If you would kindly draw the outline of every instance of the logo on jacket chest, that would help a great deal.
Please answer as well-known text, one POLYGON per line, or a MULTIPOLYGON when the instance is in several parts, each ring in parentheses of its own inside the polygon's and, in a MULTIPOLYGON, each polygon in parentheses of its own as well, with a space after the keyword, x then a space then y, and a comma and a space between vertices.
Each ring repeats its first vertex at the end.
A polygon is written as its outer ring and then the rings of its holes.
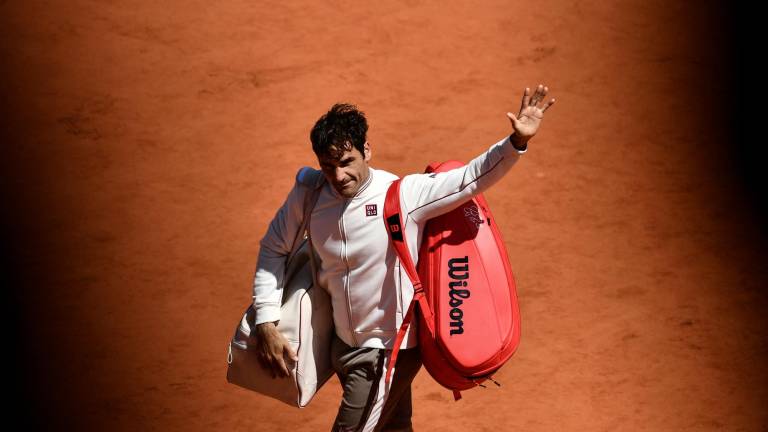
POLYGON ((366 216, 376 216, 377 214, 377 204, 366 204, 365 207, 366 216))

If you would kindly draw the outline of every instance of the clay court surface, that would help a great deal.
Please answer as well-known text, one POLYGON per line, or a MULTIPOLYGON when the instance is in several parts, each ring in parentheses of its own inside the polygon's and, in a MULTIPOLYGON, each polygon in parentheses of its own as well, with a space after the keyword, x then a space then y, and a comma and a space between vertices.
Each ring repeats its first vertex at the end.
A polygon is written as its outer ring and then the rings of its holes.
POLYGON ((302 165, 317 166, 307 137, 313 122, 336 101, 355 102, 369 117, 374 166, 405 176, 436 160, 472 158, 511 131, 505 112, 518 110, 522 88, 546 82, 557 101, 520 163, 486 195, 504 236, 516 278, 522 314, 520 349, 496 376, 503 387, 471 390, 457 403, 422 370, 414 383, 414 427, 419 431, 763 431, 767 429, 768 383, 764 244, 760 226, 734 174, 738 169, 723 150, 731 138, 720 121, 720 104, 730 96, 724 42, 716 37, 720 10, 711 4, 693 8, 683 1, 389 2, 117 1, 1 1, 3 75, 6 236, 18 346, 14 408, 30 424, 60 430, 158 431, 321 431, 330 429, 340 396, 338 381, 331 380, 306 410, 297 410, 225 383, 227 343, 251 295, 251 280, 261 237, 302 165))

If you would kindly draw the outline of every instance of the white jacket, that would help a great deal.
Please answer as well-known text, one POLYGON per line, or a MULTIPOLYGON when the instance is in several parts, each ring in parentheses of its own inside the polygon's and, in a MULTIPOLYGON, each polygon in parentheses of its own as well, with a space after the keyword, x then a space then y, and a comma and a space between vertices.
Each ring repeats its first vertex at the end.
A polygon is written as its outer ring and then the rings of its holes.
MULTIPOLYGON (((312 211, 309 230, 316 253, 319 257, 318 282, 331 295, 336 333, 348 345, 356 347, 391 348, 404 315, 413 296, 413 287, 406 273, 400 270, 399 260, 390 242, 382 215, 387 188, 398 177, 386 171, 369 168, 370 175, 353 198, 343 198, 326 181, 323 185, 317 203, 312 211)), ((437 174, 412 174, 403 178, 401 188, 401 204, 406 238, 415 264, 425 222, 457 207, 496 182, 508 171, 524 152, 514 148, 506 137, 463 167, 437 174)), ((279 320, 282 295, 282 280, 286 260, 301 223, 304 199, 310 188, 302 182, 310 168, 302 168, 297 175, 297 181, 282 207, 278 210, 262 240, 253 287, 253 295, 257 324, 279 320)), ((400 348, 411 348, 417 344, 415 319, 400 348)))

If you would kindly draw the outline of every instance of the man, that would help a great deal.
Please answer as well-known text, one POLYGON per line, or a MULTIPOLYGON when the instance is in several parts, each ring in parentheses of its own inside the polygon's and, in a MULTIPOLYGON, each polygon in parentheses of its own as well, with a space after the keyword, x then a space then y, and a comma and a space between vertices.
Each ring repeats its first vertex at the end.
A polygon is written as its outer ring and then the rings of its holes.
MULTIPOLYGON (((334 368, 343 387, 343 397, 332 431, 411 431, 411 383, 421 365, 414 322, 403 340, 391 383, 386 386, 384 377, 397 332, 413 295, 413 287, 390 244, 382 216, 387 188, 398 177, 387 172, 370 167, 371 147, 366 138, 368 127, 365 115, 350 104, 337 104, 317 121, 310 134, 311 142, 326 181, 312 210, 308 229, 315 252, 319 258, 317 281, 331 296, 336 337, 331 348, 334 368)), ((403 227, 413 257, 417 260, 423 225, 430 219, 456 208, 500 179, 527 149, 527 143, 536 133, 545 112, 556 100, 543 101, 549 89, 540 84, 533 94, 526 87, 518 115, 507 113, 513 132, 461 168, 438 174, 416 174, 403 177, 401 189, 402 214, 407 215, 403 227)), ((273 371, 273 375, 288 375, 287 360, 297 357, 274 325, 280 318, 281 293, 280 286, 286 258, 296 237, 304 213, 303 202, 308 189, 300 184, 310 168, 303 168, 297 176, 297 183, 276 215, 262 241, 254 284, 254 297, 256 332, 262 364, 273 371)))

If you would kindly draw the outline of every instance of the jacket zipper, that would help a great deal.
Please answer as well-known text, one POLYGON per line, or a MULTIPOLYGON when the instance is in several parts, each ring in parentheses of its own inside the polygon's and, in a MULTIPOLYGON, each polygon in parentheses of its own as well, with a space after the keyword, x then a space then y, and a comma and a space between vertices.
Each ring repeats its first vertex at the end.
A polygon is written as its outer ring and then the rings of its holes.
POLYGON ((344 213, 350 201, 346 200, 341 210, 341 214, 339 220, 339 225, 342 241, 342 257, 346 269, 344 281, 344 291, 347 298, 348 314, 349 326, 353 342, 357 347, 358 343, 355 333, 355 328, 353 324, 352 313, 351 297, 349 280, 350 268, 347 255, 347 242, 344 224, 344 213))

